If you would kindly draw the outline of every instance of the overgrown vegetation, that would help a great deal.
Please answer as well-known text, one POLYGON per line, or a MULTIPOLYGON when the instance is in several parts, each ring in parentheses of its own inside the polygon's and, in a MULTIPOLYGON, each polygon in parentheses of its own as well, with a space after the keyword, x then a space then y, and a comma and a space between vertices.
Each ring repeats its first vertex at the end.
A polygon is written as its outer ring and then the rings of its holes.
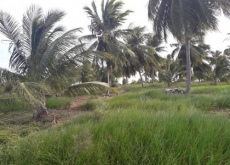
POLYGON ((148 16, 153 22, 154 33, 149 33, 145 26, 135 26, 131 24, 127 29, 121 29, 123 23, 133 11, 127 10, 123 11, 124 2, 116 0, 101 1, 101 12, 98 12, 96 2, 92 2, 91 7, 85 6, 84 10, 90 19, 89 26, 90 31, 89 35, 75 36, 83 30, 79 28, 66 31, 64 27, 55 25, 66 15, 63 11, 51 10, 44 15, 41 7, 31 6, 23 16, 22 24, 18 24, 9 13, 0 11, 0 33, 4 35, 9 43, 10 59, 9 64, 11 70, 0 68, 0 164, 87 164, 195 164, 230 164, 230 124, 229 120, 230 98, 230 89, 228 85, 223 85, 222 82, 229 82, 230 76, 230 49, 228 48, 223 52, 211 51, 211 47, 205 44, 204 38, 207 31, 218 29, 218 16, 222 13, 230 18, 230 0, 149 0, 148 9, 148 16), (167 49, 161 46, 167 39, 169 31, 176 38, 178 43, 169 44, 175 49, 165 58, 159 54, 167 49), (163 93, 166 86, 186 88, 185 93, 192 95, 168 94, 163 93), (138 73, 141 78, 132 85, 128 84, 129 77, 138 73), (82 96, 81 101, 72 103, 76 96, 82 96), (191 77, 199 82, 191 87, 191 77), (123 78, 123 86, 119 87, 118 78, 123 78), (95 94, 87 101, 88 97, 84 97, 85 94, 95 94), (26 110, 35 110, 34 115, 26 110), (153 85, 148 84, 150 76, 153 85), (107 95, 99 96, 107 90, 107 95), (109 86, 116 87, 108 90, 109 86), (202 81, 213 81, 208 83, 202 81))
POLYGON ((117 164, 228 164, 230 160, 230 144, 229 140, 230 132, 230 123, 227 115, 214 115, 209 112, 230 108, 229 96, 230 90, 227 85, 211 86, 204 84, 194 84, 191 96, 163 94, 164 84, 156 84, 141 88, 140 85, 129 85, 129 93, 104 100, 97 98, 92 99, 82 106, 87 110, 94 110, 94 112, 80 117, 67 123, 53 127, 48 130, 38 132, 26 137, 16 137, 20 139, 4 144, 0 152, 0 161, 6 164, 84 164, 117 164))
POLYGON ((11 97, 7 96, 6 98, 6 96, 2 97, 0 95, 0 113, 6 113, 15 112, 26 111, 33 110, 33 106, 30 103, 26 102, 23 100, 19 98, 15 97, 11 97))
POLYGON ((84 104, 80 106, 81 109, 86 111, 90 111, 95 110, 97 106, 97 102, 92 100, 87 101, 85 104, 84 104))

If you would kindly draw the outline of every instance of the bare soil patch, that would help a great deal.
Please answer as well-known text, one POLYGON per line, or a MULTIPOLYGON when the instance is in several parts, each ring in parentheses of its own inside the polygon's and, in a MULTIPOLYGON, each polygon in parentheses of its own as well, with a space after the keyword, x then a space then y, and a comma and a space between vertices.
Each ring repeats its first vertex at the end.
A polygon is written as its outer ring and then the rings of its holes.
POLYGON ((216 109, 212 111, 209 112, 216 115, 226 115, 230 116, 230 109, 228 108, 222 108, 224 109, 219 108, 217 109, 216 109))

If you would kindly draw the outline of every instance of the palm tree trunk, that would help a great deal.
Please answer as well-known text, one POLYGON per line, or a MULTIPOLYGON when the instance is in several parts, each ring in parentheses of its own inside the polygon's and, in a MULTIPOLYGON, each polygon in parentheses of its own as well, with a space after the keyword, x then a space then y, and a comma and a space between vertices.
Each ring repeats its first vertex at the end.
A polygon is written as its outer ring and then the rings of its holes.
POLYGON ((191 69, 190 54, 190 41, 188 37, 186 37, 186 75, 187 79, 186 84, 186 89, 185 93, 188 94, 190 94, 191 90, 191 69))
POLYGON ((170 87, 171 85, 171 83, 169 81, 167 84, 167 87, 170 87))
POLYGON ((216 87, 217 83, 217 57, 215 61, 216 61, 216 67, 215 65, 216 68, 214 70, 214 84, 216 87))
POLYGON ((152 84, 154 84, 154 66, 152 66, 152 84))
POLYGON ((147 72, 145 72, 145 83, 147 83, 147 72))
MULTIPOLYGON (((110 74, 110 70, 108 64, 107 67, 107 81, 109 88, 110 86, 110 77, 109 79, 110 74)), ((109 96, 110 92, 109 89, 108 89, 107 93, 109 96)))
POLYGON ((217 79, 218 78, 214 77, 214 84, 216 87, 217 83, 217 79))
POLYGON ((35 119, 41 118, 48 115, 48 112, 46 107, 45 104, 44 104, 40 102, 38 104, 37 102, 36 110, 37 110, 35 114, 33 115, 35 119))
POLYGON ((144 87, 143 79, 140 71, 139 70, 140 80, 141 78, 142 87, 144 87))

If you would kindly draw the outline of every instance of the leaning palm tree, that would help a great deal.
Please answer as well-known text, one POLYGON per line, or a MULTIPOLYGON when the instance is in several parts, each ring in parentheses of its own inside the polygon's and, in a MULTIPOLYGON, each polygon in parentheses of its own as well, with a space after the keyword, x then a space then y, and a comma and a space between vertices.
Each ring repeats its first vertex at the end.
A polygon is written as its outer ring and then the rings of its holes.
POLYGON ((217 30, 218 21, 217 16, 221 14, 221 10, 226 16, 230 17, 230 4, 229 0, 213 0, 209 1, 205 0, 149 0, 148 11, 148 16, 154 23, 154 29, 156 33, 164 37, 167 41, 167 34, 169 30, 175 38, 176 37, 179 41, 186 44, 186 66, 187 74, 186 72, 187 80, 187 84, 186 93, 189 94, 191 90, 191 77, 190 54, 190 39, 195 36, 196 36, 202 32, 206 32, 208 30, 217 30))
POLYGON ((104 64, 106 64, 107 70, 107 79, 108 85, 110 82, 110 72, 112 71, 112 67, 116 66, 117 64, 122 65, 126 53, 133 54, 119 38, 122 37, 128 33, 127 30, 120 30, 119 28, 126 19, 126 17, 131 13, 130 9, 124 12, 120 11, 124 4, 122 1, 111 0, 107 0, 106 3, 102 0, 101 7, 102 15, 100 16, 97 10, 96 4, 93 0, 92 5, 92 9, 89 7, 84 7, 85 12, 88 14, 91 19, 91 23, 89 27, 92 33, 91 35, 88 35, 81 38, 83 40, 85 39, 94 41, 89 48, 97 51, 93 53, 101 54, 99 55, 111 58, 101 58, 96 62, 100 62, 100 66, 104 67, 104 64))
POLYGON ((45 105, 41 98, 47 90, 48 88, 50 92, 62 93, 66 93, 74 95, 76 94, 76 90, 84 91, 88 92, 91 91, 90 84, 82 85, 78 84, 73 86, 73 84, 77 82, 77 67, 75 66, 81 65, 83 58, 90 58, 84 48, 84 44, 78 42, 75 33, 81 31, 80 27, 66 32, 63 26, 55 26, 55 24, 61 20, 65 14, 64 12, 56 10, 49 11, 47 15, 44 15, 41 8, 36 6, 31 6, 23 16, 22 27, 15 21, 11 15, 5 12, 0 11, 0 32, 6 37, 9 44, 9 49, 11 54, 10 61, 10 66, 13 72, 4 69, 0 69, 0 76, 1 74, 0 83, 6 83, 12 80, 16 86, 13 90, 34 104, 37 109, 38 115, 46 111, 45 105))

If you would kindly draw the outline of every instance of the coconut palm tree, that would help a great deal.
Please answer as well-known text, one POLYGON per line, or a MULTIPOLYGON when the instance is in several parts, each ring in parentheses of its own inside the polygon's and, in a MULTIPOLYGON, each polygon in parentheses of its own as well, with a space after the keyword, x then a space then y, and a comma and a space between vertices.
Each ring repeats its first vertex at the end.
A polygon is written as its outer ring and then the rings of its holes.
POLYGON ((206 75, 208 75, 211 71, 212 73, 212 65, 211 67, 210 63, 207 62, 207 57, 206 60, 198 63, 193 68, 194 77, 198 80, 198 84, 199 82, 200 84, 201 80, 205 80, 206 78, 205 74, 206 75))
MULTIPOLYGON (((191 39, 190 44, 190 53, 191 63, 190 61, 191 68, 193 68, 194 75, 198 76, 200 78, 198 78, 199 80, 202 76, 202 72, 206 72, 211 69, 211 68, 206 61, 207 61, 207 57, 208 53, 210 50, 210 46, 204 43, 203 38, 203 36, 201 40, 200 37, 195 37, 191 39)), ((180 65, 186 65, 186 45, 184 44, 171 44, 172 47, 175 47, 173 55, 173 58, 179 59, 180 61, 180 65)), ((180 75, 181 78, 185 76, 184 75, 180 75)))
POLYGON ((156 73, 159 69, 161 66, 163 58, 159 55, 160 52, 164 52, 165 51, 165 47, 164 47, 160 45, 164 42, 163 41, 162 39, 157 36, 159 35, 153 34, 150 33, 146 43, 146 45, 150 46, 154 48, 154 51, 149 53, 153 56, 152 57, 154 62, 152 62, 150 61, 148 69, 150 77, 152 77, 152 82, 153 84, 156 76, 156 73))
POLYGON ((164 63, 161 67, 161 70, 159 72, 159 81, 162 82, 160 81, 167 83, 167 85, 169 88, 172 84, 173 83, 178 81, 179 79, 179 75, 184 73, 185 69, 185 67, 184 65, 180 65, 180 60, 176 59, 175 61, 173 58, 173 51, 171 54, 167 55, 167 58, 163 60, 163 64, 164 63))
POLYGON ((101 9, 102 15, 100 16, 97 10, 96 4, 93 0, 92 5, 92 9, 89 7, 84 7, 85 11, 91 19, 91 23, 89 27, 92 33, 91 35, 88 35, 81 38, 83 40, 92 40, 94 41, 90 47, 90 49, 96 50, 96 52, 91 52, 94 53, 101 54, 101 56, 110 57, 105 59, 103 58, 98 59, 97 62, 100 62, 100 66, 104 67, 104 63, 106 63, 107 71, 107 79, 108 85, 110 82, 110 73, 112 70, 117 64, 122 65, 126 53, 131 54, 133 53, 126 47, 126 45, 118 39, 129 33, 127 30, 120 30, 119 28, 125 20, 126 18, 131 12, 129 9, 123 12, 121 10, 124 4, 122 1, 110 0, 106 1, 102 0, 101 9))
POLYGON ((202 79, 205 79, 205 76, 204 75, 210 72, 211 72, 212 68, 210 64, 208 62, 208 55, 210 51, 210 46, 204 43, 200 43, 198 46, 198 48, 202 50, 201 52, 203 52, 203 55, 199 56, 197 56, 201 58, 192 58, 192 52, 191 55, 191 65, 193 68, 194 77, 195 77, 196 79, 197 77, 199 84, 202 79), (193 61, 194 59, 194 63, 193 61), (195 60, 196 59, 198 60, 195 60))
POLYGON ((229 0, 213 0, 209 1, 205 0, 149 0, 148 9, 148 16, 154 23, 154 30, 158 35, 163 36, 166 41, 167 39, 167 35, 169 30, 173 36, 186 45, 186 70, 187 82, 186 93, 189 94, 191 90, 191 76, 190 55, 190 41, 192 37, 196 36, 202 32, 206 32, 208 30, 217 30, 218 23, 217 16, 221 14, 221 10, 226 16, 230 16, 230 4, 229 0))
POLYGON ((142 84, 142 88, 144 85, 142 75, 142 71, 144 71, 147 66, 147 65, 154 64, 155 62, 153 58, 155 51, 153 47, 147 45, 146 43, 149 38, 149 34, 147 32, 146 34, 146 29, 147 28, 138 26, 134 27, 130 26, 129 29, 133 32, 125 38, 127 45, 135 54, 136 58, 136 60, 131 60, 133 61, 129 64, 134 65, 131 67, 136 69, 135 70, 139 73, 142 84))
POLYGON ((209 62, 212 67, 212 71, 205 74, 205 75, 209 81, 210 79, 213 83, 213 85, 217 85, 217 81, 227 82, 228 83, 229 78, 230 80, 230 59, 229 61, 228 56, 219 51, 218 51, 213 52, 212 50, 211 55, 211 57, 208 57, 209 62))
POLYGON ((33 103, 37 110, 38 115, 47 111, 44 103, 44 99, 41 101, 44 96, 45 91, 49 88, 51 92, 60 93, 66 93, 74 95, 80 91, 93 91, 89 84, 82 85, 78 84, 73 86, 73 84, 77 82, 77 66, 81 64, 84 58, 89 58, 88 53, 84 49, 84 44, 78 42, 75 33, 81 31, 81 28, 77 28, 66 32, 63 26, 55 26, 55 24, 61 20, 65 14, 64 12, 57 10, 50 10, 47 15, 44 15, 41 8, 36 6, 31 6, 26 12, 23 17, 22 27, 17 23, 10 14, 0 11, 0 32, 6 37, 9 44, 9 49, 11 54, 10 63, 11 71, 0 68, 0 83, 6 83, 11 81, 15 82, 15 86, 14 91, 33 103))
POLYGON ((85 60, 84 62, 83 60, 83 64, 77 68, 80 76, 80 83, 88 82, 93 81, 97 80, 96 79, 96 74, 93 67, 92 68, 92 64, 89 60, 85 60))

